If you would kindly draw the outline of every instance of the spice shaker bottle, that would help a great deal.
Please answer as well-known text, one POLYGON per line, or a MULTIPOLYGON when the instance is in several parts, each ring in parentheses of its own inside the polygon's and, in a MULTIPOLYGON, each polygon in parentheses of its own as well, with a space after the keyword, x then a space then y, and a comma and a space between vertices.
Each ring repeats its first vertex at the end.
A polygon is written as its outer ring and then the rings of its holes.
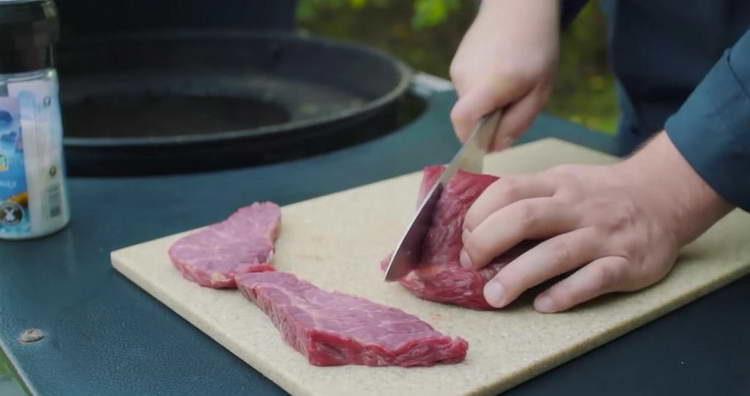
POLYGON ((0 239, 27 239, 46 235, 61 229, 68 223, 70 218, 64 170, 61 117, 58 80, 53 61, 53 47, 58 37, 59 27, 56 7, 52 0, 0 0, 0 239))

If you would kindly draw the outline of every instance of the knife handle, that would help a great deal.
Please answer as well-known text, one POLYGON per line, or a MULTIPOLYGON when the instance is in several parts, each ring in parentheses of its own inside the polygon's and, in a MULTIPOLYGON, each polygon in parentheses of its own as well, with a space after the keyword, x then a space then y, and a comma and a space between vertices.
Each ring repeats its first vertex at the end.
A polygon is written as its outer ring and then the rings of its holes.
MULTIPOLYGON (((502 109, 498 108, 492 112, 487 114, 481 118, 477 126, 476 133, 476 144, 478 148, 482 150, 483 153, 488 153, 491 149, 491 145, 493 141, 497 140, 498 136, 495 135, 497 130, 503 113, 502 109)), ((509 136, 505 137, 501 137, 503 142, 508 141, 512 142, 512 138, 509 136)), ((501 148, 505 148, 511 144, 506 145, 501 148)))

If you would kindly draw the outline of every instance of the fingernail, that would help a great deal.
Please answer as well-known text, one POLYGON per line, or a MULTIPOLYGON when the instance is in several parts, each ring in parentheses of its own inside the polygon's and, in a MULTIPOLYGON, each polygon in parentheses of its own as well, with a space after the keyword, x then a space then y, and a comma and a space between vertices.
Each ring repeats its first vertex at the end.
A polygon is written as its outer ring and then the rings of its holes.
POLYGON ((461 250, 459 260, 462 267, 467 268, 471 268, 472 266, 472 262, 470 257, 466 251, 465 250, 461 250))
POLYGON ((553 312, 555 309, 554 302, 548 295, 544 294, 538 297, 535 305, 536 305, 537 310, 545 312, 553 312))
POLYGON ((488 303, 494 307, 502 307, 504 302, 504 288, 502 284, 498 281, 492 280, 485 285, 484 290, 484 296, 488 303))

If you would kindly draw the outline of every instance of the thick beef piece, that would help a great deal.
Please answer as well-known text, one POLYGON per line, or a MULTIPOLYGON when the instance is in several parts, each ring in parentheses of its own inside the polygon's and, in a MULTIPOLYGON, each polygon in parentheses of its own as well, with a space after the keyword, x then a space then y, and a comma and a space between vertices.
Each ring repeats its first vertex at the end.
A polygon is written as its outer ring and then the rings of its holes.
POLYGON ((275 270, 270 264, 274 251, 274 242, 278 235, 281 215, 279 206, 270 202, 256 203, 238 210, 225 221, 211 225, 176 241, 169 250, 169 255, 173 263, 181 272, 185 278, 204 286, 216 288, 236 288, 234 276, 243 273, 275 270))
MULTIPOLYGON (((496 259, 489 265, 479 270, 465 269, 459 265, 459 254, 462 247, 462 230, 464 217, 470 206, 488 186, 499 178, 493 176, 459 171, 451 180, 442 193, 437 203, 432 223, 423 243, 420 266, 401 279, 400 283, 414 294, 424 299, 478 309, 492 309, 483 296, 483 287, 503 266, 523 251, 525 247, 519 247, 505 255, 496 259)), ((432 166, 425 168, 418 200, 420 203, 444 170, 442 166, 432 166)))
POLYGON ((346 294, 325 291, 288 273, 278 272, 240 274, 236 278, 237 285, 244 295, 257 304, 269 317, 282 334, 286 342, 308 358, 311 364, 321 366, 353 364, 373 366, 428 366, 440 363, 456 363, 464 360, 469 344, 463 339, 445 336, 418 318, 399 310, 346 294))

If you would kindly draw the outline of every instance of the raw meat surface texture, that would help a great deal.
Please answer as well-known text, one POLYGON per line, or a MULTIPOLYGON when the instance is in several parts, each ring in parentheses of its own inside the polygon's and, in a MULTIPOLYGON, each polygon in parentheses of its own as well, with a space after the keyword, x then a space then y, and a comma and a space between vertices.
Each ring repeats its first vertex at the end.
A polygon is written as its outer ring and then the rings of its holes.
POLYGON ((282 272, 243 273, 236 277, 237 284, 242 293, 264 311, 282 334, 284 340, 308 359, 312 365, 327 366, 352 364, 372 366, 428 366, 440 363, 457 363, 464 360, 469 344, 461 338, 451 338, 435 330, 427 323, 414 316, 397 309, 378 304, 365 299, 337 292, 325 291, 291 274, 282 272))
POLYGON ((224 221, 209 226, 177 240, 169 249, 170 259, 185 278, 207 287, 218 288, 236 288, 234 276, 243 273, 275 270, 270 264, 274 251, 274 242, 278 235, 281 215, 279 206, 270 202, 262 202, 241 208, 224 221))
MULTIPOLYGON (((462 245, 462 233, 464 217, 470 206, 488 186, 498 179, 496 176, 459 171, 450 181, 443 191, 437 203, 432 223, 423 243, 420 264, 417 268, 398 281, 418 297, 433 301, 452 304, 477 309, 492 309, 483 296, 484 285, 504 266, 526 249, 525 245, 512 249, 509 253, 497 258, 490 264, 480 270, 466 269, 459 264, 459 256, 462 245)), ((431 166, 424 169, 423 179, 418 200, 420 203, 442 173, 444 168, 440 166, 431 166)))

